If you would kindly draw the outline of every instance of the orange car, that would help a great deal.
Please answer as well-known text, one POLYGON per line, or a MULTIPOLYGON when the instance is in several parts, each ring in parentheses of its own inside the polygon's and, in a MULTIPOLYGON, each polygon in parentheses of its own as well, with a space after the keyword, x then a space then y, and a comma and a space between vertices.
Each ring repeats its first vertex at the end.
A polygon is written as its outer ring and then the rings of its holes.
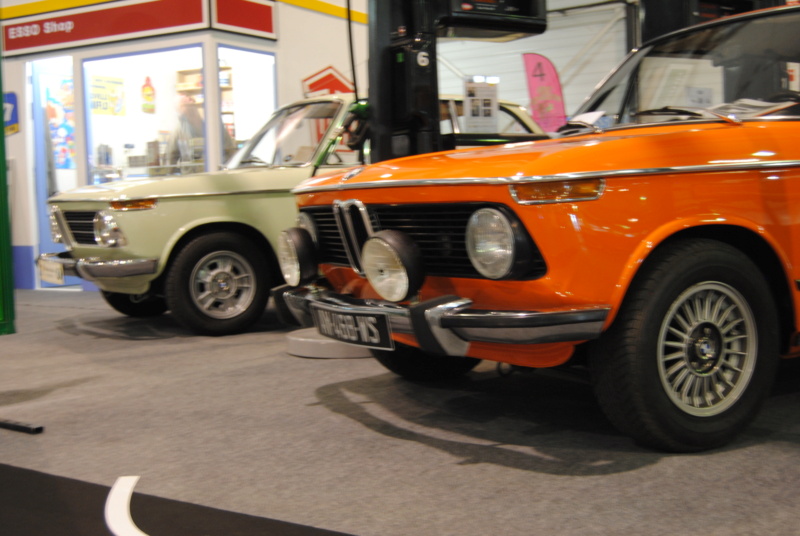
POLYGON ((752 420, 771 386, 781 357, 798 356, 798 295, 800 288, 800 66, 800 9, 783 7, 726 18, 664 36, 635 51, 603 83, 555 139, 488 148, 436 153, 388 161, 329 177, 310 179, 295 189, 300 210, 299 225, 283 232, 279 254, 287 285, 273 292, 303 325, 314 323, 325 336, 369 347, 385 367, 406 378, 433 379, 464 375, 483 359, 524 367, 589 366, 600 405, 614 425, 643 445, 673 451, 693 451, 725 445, 752 420))

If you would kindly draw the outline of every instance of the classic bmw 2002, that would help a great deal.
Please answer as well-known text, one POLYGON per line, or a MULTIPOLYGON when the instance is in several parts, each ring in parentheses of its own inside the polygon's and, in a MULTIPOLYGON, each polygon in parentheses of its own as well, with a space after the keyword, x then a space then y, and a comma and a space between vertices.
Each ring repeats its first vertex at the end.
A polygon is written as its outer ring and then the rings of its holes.
MULTIPOLYGON (((37 261, 44 281, 62 284, 64 275, 78 276, 97 285, 108 304, 125 315, 142 317, 159 315, 170 309, 175 319, 196 333, 221 336, 245 330, 262 317, 272 287, 281 281, 274 252, 279 234, 296 216, 295 202, 289 190, 310 176, 348 168, 360 163, 360 155, 343 142, 353 98, 352 94, 320 97, 298 101, 279 109, 266 124, 228 163, 226 170, 195 175, 133 179, 84 187, 49 198, 53 239, 66 245, 67 252, 42 254, 37 261)), ((548 137, 521 106, 503 101, 500 108, 503 119, 501 134, 509 137, 544 138, 548 137)), ((442 96, 442 109, 458 111, 461 102, 442 96)), ((480 134, 467 141, 481 143, 480 134)))
POLYGON ((614 425, 643 445, 671 451, 693 451, 720 446, 732 440, 753 419, 773 383, 781 357, 797 357, 800 302, 800 92, 800 9, 784 7, 726 18, 657 38, 632 53, 590 96, 557 139, 388 160, 332 177, 310 179, 295 189, 300 212, 297 226, 283 232, 278 256, 287 285, 273 291, 302 325, 315 324, 323 335, 372 348, 374 356, 389 370, 409 379, 433 379, 465 375, 482 359, 535 368, 579 366, 589 371, 600 406, 614 425))

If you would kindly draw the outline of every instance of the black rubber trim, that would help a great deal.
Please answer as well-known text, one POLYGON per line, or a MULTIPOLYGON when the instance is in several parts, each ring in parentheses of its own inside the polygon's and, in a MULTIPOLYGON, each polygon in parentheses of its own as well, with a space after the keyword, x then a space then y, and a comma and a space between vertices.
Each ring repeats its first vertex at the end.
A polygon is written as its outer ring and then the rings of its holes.
POLYGON ((297 288, 286 284, 284 285, 272 288, 270 292, 279 322, 288 326, 299 326, 300 324, 290 310, 284 298, 284 292, 297 288))
POLYGON ((414 334, 421 348, 425 351, 441 355, 447 355, 447 353, 435 337, 425 316, 426 311, 438 306, 461 299, 458 296, 448 295, 426 301, 409 307, 410 318, 414 334))

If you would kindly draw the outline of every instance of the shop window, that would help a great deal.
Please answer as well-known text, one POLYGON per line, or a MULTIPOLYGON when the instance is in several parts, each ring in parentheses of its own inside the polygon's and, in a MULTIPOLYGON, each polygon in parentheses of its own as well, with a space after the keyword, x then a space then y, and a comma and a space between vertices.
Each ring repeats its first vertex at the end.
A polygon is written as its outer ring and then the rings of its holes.
POLYGON ((232 155, 235 149, 240 147, 261 129, 276 108, 275 71, 275 60, 272 54, 252 51, 228 46, 218 46, 221 121, 223 125, 222 155, 223 161, 227 161, 232 155))
POLYGON ((86 92, 88 154, 91 183, 101 183, 131 177, 183 174, 202 171, 206 168, 205 90, 202 67, 203 61, 202 47, 197 46, 84 61, 84 76, 86 92))

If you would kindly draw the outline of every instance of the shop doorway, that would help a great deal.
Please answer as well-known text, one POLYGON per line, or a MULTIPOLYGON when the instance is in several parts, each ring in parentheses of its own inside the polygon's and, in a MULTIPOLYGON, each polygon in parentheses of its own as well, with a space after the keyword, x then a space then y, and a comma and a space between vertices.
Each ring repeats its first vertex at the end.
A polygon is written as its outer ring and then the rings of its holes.
MULTIPOLYGON (((31 82, 32 114, 33 126, 32 130, 34 154, 34 176, 35 184, 38 251, 43 252, 65 251, 64 245, 53 243, 50 231, 49 210, 47 199, 56 193, 74 188, 78 185, 75 142, 75 101, 72 57, 65 56, 32 61, 27 64, 28 78, 31 82)), ((64 286, 81 285, 81 279, 74 277, 65 277, 64 286)), ((44 288, 61 286, 39 280, 39 285, 44 288)))

